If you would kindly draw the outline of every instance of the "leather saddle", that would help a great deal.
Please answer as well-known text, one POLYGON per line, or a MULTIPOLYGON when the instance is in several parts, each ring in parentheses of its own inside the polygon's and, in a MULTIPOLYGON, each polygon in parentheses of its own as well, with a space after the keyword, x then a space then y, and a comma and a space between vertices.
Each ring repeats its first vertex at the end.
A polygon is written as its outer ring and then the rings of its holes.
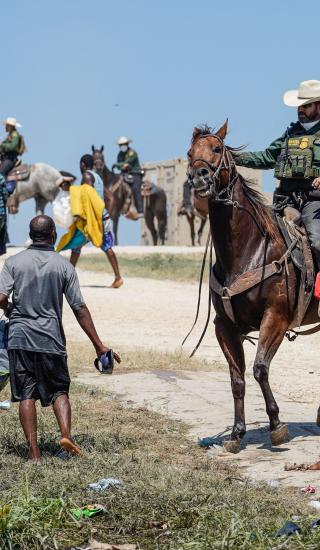
POLYGON ((291 207, 284 208, 284 216, 282 217, 278 214, 275 215, 278 226, 283 239, 288 249, 291 248, 291 259, 296 268, 300 271, 300 284, 297 315, 299 326, 301 324, 313 296, 313 292, 316 272, 309 239, 305 228, 301 220, 301 215, 299 211, 291 207))
POLYGON ((19 164, 14 167, 9 173, 6 180, 11 181, 9 180, 22 181, 28 179, 30 175, 31 169, 30 165, 26 164, 19 164))
POLYGON ((148 197, 153 194, 155 194, 157 190, 157 186, 153 183, 149 181, 144 181, 141 187, 141 196, 144 197, 148 197))

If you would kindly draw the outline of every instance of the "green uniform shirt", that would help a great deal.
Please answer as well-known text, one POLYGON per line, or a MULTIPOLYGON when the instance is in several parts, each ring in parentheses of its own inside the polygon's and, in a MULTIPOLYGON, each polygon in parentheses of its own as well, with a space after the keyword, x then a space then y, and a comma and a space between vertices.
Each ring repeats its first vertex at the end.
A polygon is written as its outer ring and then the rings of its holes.
POLYGON ((0 143, 0 151, 3 152, 15 152, 18 154, 20 143, 20 135, 17 130, 13 130, 13 131, 9 133, 5 140, 0 143))
POLYGON ((117 158, 117 163, 114 165, 120 170, 122 170, 124 165, 127 164, 130 166, 129 171, 132 172, 138 172, 142 169, 141 168, 137 152, 131 148, 129 147, 127 151, 125 152, 120 151, 117 158))
MULTIPOLYGON (((320 122, 311 128, 309 131, 305 130, 301 124, 298 121, 297 123, 293 123, 283 135, 272 142, 265 150, 254 152, 246 152, 237 154, 235 158, 236 165, 256 169, 270 169, 274 168, 277 160, 288 137, 291 138, 312 135, 319 133, 320 138, 320 122)), ((313 178, 309 178, 302 181, 284 179, 280 181, 280 186, 287 190, 295 191, 295 190, 308 188, 311 184, 313 178)), ((312 166, 315 168, 320 168, 320 146, 314 147, 313 148, 313 161, 312 166)))

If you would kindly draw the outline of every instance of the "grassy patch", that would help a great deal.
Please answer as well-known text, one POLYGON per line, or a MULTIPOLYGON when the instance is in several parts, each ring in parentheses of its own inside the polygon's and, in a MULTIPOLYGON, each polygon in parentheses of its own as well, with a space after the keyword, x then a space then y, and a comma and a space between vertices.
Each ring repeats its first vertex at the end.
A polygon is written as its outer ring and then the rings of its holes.
MULTIPOLYGON (((118 254, 118 258, 121 272, 125 277, 137 277, 158 279, 162 280, 167 279, 189 282, 198 282, 202 259, 202 254, 183 255, 163 254, 156 254, 131 256, 118 254)), ((79 264, 79 268, 101 272, 112 273, 109 263, 103 254, 99 255, 83 255, 80 259, 79 264)), ((208 280, 207 269, 205 275, 205 280, 208 280)))
MULTIPOLYGON (((117 374, 125 374, 133 372, 150 371, 210 371, 214 370, 227 369, 227 365, 216 361, 209 361, 195 357, 191 358, 184 352, 181 351, 162 353, 156 350, 130 349, 132 350, 120 348, 122 361, 121 364, 115 367, 117 374)), ((69 364, 74 374, 92 371, 95 355, 92 345, 85 340, 80 342, 69 342, 68 346, 69 364)))
MULTIPOLYGON (((299 523, 306 530, 302 538, 291 537, 282 548, 290 549, 301 548, 315 549, 320 547, 320 532, 307 530, 310 520, 307 516, 307 499, 297 490, 272 489, 262 484, 253 486, 232 464, 227 466, 206 457, 206 453, 186 438, 187 427, 143 408, 131 409, 109 400, 97 390, 73 384, 71 397, 73 409, 73 431, 83 451, 82 457, 62 462, 57 456, 59 435, 51 409, 39 409, 39 429, 43 463, 39 468, 25 462, 26 453, 16 407, 8 412, 0 412, 0 549, 64 549, 85 545, 92 536, 97 540, 112 543, 138 543, 143 550, 165 549, 190 550, 217 549, 257 549, 280 548, 278 539, 274 539, 273 534, 292 514, 301 516, 299 523), (97 502, 107 508, 106 514, 85 520, 75 520, 69 511, 73 508, 97 502), (115 477, 124 481, 125 490, 113 490, 98 494, 87 490, 88 484, 105 477, 115 477), (163 523, 168 526, 163 529, 155 527, 163 523)), ((6 398, 7 389, 0 396, 6 398)))

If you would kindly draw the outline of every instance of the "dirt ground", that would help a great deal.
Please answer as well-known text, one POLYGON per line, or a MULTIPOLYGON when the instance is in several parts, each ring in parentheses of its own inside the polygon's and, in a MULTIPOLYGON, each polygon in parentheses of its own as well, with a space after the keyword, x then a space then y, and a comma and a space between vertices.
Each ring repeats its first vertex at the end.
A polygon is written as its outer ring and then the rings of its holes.
MULTIPOLYGON (((307 337, 300 336, 294 343, 284 341, 271 366, 270 379, 280 409, 282 421, 288 422, 291 438, 290 442, 279 447, 271 449, 268 435, 265 408, 259 387, 251 373, 256 348, 249 343, 245 344, 247 367, 246 419, 248 431, 239 455, 228 455, 220 448, 209 451, 224 461, 235 461, 244 471, 257 480, 279 480, 281 484, 303 486, 309 483, 317 483, 319 476, 317 472, 284 472, 285 463, 313 462, 320 459, 320 429, 314 424, 319 403, 320 374, 319 361, 319 334, 307 337)), ((81 286, 87 304, 91 310, 99 333, 106 343, 118 350, 137 348, 171 351, 177 350, 193 322, 198 292, 197 284, 134 278, 127 278, 123 287, 118 290, 109 289, 110 277, 100 273, 79 271, 81 286)), ((226 435, 233 421, 233 403, 227 366, 210 371, 178 372, 154 371, 150 364, 150 372, 120 374, 114 373, 112 377, 103 377, 97 373, 79 375, 78 380, 85 383, 96 385, 120 396, 134 406, 144 405, 153 410, 187 422, 190 426, 191 438, 226 435)), ((205 338, 197 356, 227 365, 215 337, 211 321, 205 338)), ((64 322, 67 338, 71 341, 82 341, 86 339, 67 305, 64 314, 64 322)), ((202 329, 206 315, 207 290, 205 286, 201 319, 185 350, 190 352, 202 329)))
MULTIPOLYGON (((314 423, 319 402, 320 372, 318 363, 319 351, 319 334, 308 337, 300 337, 293 343, 284 341, 271 367, 271 383, 281 411, 281 419, 288 423, 292 439, 289 443, 274 449, 270 447, 264 403, 259 388, 252 375, 252 365, 255 353, 255 347, 246 342, 247 375, 246 415, 248 430, 241 452, 236 456, 215 450, 208 453, 218 453, 222 460, 234 460, 254 479, 279 480, 284 484, 302 486, 308 483, 316 482, 319 476, 317 472, 284 472, 284 465, 288 462, 312 462, 320 458, 320 430, 314 423)), ((173 351, 177 349, 193 321, 197 296, 197 285, 167 281, 146 280, 135 278, 126 279, 124 286, 117 292, 103 287, 108 282, 102 274, 80 271, 81 286, 87 302, 93 313, 98 330, 106 340, 119 350, 132 347, 173 351)), ((219 435, 228 431, 233 419, 233 404, 227 367, 210 372, 179 372, 153 371, 150 364, 150 372, 123 374, 105 378, 95 373, 79 376, 79 381, 104 387, 110 392, 120 395, 134 405, 144 405, 151 409, 185 421, 190 425, 190 436, 194 438, 219 435)), ((215 337, 211 322, 207 334, 197 356, 226 364, 215 337)), ((65 321, 67 336, 73 340, 82 340, 84 336, 74 322, 71 312, 66 310, 65 321)), ((204 300, 199 326, 185 350, 190 352, 203 326, 206 311, 206 300, 204 300)))

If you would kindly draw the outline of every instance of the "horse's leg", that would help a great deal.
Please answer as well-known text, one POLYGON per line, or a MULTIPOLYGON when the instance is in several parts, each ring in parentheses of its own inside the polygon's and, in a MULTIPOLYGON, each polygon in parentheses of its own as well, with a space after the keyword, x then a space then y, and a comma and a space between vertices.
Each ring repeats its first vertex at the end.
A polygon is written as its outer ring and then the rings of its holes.
POLYGON ((153 241, 153 243, 156 247, 157 244, 158 236, 154 223, 154 218, 152 209, 150 203, 146 206, 145 211, 145 222, 148 228, 151 233, 153 241))
POLYGON ((45 208, 48 202, 47 200, 40 196, 38 196, 35 198, 36 206, 36 215, 43 215, 45 210, 45 208))
POLYGON ((119 216, 115 216, 113 220, 113 230, 115 241, 115 245, 118 245, 118 228, 119 216))
POLYGON ((235 453, 239 451, 241 438, 245 435, 246 431, 244 406, 245 388, 245 360, 242 339, 239 331, 232 323, 217 316, 215 319, 215 330, 217 339, 229 365, 231 384, 234 402, 234 423, 230 440, 225 442, 224 446, 227 451, 235 453))
POLYGON ((253 369, 255 379, 259 382, 266 405, 266 411, 269 417, 270 423, 270 434, 272 445, 279 445, 288 440, 289 436, 288 428, 286 424, 280 422, 279 415, 279 408, 272 393, 269 382, 269 366, 283 339, 288 326, 288 320, 280 313, 273 310, 267 310, 261 322, 258 347, 253 369))
POLYGON ((198 232, 198 245, 201 245, 201 240, 204 228, 207 220, 206 218, 202 218, 201 221, 200 226, 198 232))
POLYGON ((187 219, 190 227, 191 237, 192 246, 195 246, 195 235, 194 220, 194 216, 192 213, 191 215, 187 215, 187 219))
POLYGON ((162 215, 158 217, 158 231, 160 240, 162 245, 166 244, 165 243, 166 224, 166 220, 162 215))

